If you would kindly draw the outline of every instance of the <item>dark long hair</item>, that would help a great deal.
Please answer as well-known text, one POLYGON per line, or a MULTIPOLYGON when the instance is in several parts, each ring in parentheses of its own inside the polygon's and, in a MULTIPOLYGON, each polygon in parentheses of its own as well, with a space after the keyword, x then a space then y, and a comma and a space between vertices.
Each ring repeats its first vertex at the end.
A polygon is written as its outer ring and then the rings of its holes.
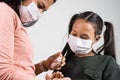
POLYGON ((21 3, 21 0, 0 0, 0 2, 4 2, 9 5, 13 10, 14 8, 14 10, 18 15, 19 16, 20 16, 19 11, 19 7, 21 3))
MULTIPOLYGON (((19 8, 21 4, 21 1, 25 1, 23 0, 0 0, 0 2, 4 2, 9 5, 13 10, 14 8, 14 10, 20 18, 19 8)), ((57 0, 53 0, 53 3, 57 2, 55 1, 57 0)), ((42 6, 42 5, 41 4, 41 6, 42 6)), ((42 7, 41 8, 42 10, 42 7)))
MULTIPOLYGON (((95 30, 95 35, 100 35, 102 32, 104 25, 106 26, 106 29, 104 33, 104 44, 97 49, 96 52, 99 54, 101 54, 101 52, 104 52, 104 55, 109 55, 113 57, 115 60, 116 58, 115 47, 115 43, 114 36, 113 27, 111 23, 109 22, 103 21, 101 17, 97 14, 93 12, 89 11, 85 12, 79 14, 75 14, 71 19, 69 25, 68 33, 70 34, 70 33, 75 22, 80 19, 83 19, 87 22, 91 23, 93 26, 95 30)), ((69 45, 68 44, 67 42, 62 52, 63 55, 67 54, 66 55, 66 60, 67 60, 73 56, 74 54, 70 49, 69 45)))

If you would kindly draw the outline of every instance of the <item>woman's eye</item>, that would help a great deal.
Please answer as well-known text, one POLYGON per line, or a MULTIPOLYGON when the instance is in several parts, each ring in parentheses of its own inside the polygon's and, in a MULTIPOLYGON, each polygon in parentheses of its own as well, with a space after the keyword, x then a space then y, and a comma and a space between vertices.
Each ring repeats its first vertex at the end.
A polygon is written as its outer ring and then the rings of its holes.
POLYGON ((40 9, 45 9, 45 4, 43 3, 38 3, 37 7, 40 9))

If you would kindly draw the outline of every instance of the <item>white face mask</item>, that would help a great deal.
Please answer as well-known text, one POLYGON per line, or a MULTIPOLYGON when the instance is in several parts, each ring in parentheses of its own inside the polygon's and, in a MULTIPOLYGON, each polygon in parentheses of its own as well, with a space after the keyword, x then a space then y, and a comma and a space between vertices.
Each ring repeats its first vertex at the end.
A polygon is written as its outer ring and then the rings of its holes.
POLYGON ((31 26, 36 23, 39 19, 41 15, 34 1, 31 2, 33 3, 31 3, 27 6, 25 6, 21 5, 19 10, 20 14, 20 17, 22 22, 25 27, 27 27, 31 26))
POLYGON ((87 40, 76 37, 72 35, 69 35, 68 42, 69 45, 71 50, 76 54, 85 54, 89 53, 92 49, 92 45, 91 47, 92 44, 92 41, 91 40, 87 40))

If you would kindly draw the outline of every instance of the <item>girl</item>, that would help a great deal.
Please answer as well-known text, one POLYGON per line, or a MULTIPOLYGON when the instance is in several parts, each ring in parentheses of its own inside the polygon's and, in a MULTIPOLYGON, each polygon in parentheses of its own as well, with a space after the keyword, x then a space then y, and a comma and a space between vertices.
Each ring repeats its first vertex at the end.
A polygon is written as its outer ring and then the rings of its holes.
POLYGON ((65 47, 62 52, 66 59, 66 63, 64 67, 60 70, 63 74, 65 77, 69 77, 73 80, 120 80, 120 69, 116 61, 115 45, 114 36, 113 27, 111 23, 106 21, 103 21, 101 17, 97 14, 93 12, 88 11, 79 14, 75 14, 72 18, 69 25, 69 35, 66 46, 65 47), (97 43, 100 38, 104 27, 106 28, 106 29, 104 33, 104 44, 97 49, 97 51, 94 51, 92 47, 93 47, 93 45, 97 43))

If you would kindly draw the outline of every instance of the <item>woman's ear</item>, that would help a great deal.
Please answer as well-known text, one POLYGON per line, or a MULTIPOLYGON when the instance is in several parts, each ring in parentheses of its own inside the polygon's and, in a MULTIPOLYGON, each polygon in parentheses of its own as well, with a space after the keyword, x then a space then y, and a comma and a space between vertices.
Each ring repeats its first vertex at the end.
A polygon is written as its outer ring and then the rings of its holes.
POLYGON ((99 41, 100 37, 101 39, 100 35, 97 35, 93 43, 97 43, 95 42, 99 41))

